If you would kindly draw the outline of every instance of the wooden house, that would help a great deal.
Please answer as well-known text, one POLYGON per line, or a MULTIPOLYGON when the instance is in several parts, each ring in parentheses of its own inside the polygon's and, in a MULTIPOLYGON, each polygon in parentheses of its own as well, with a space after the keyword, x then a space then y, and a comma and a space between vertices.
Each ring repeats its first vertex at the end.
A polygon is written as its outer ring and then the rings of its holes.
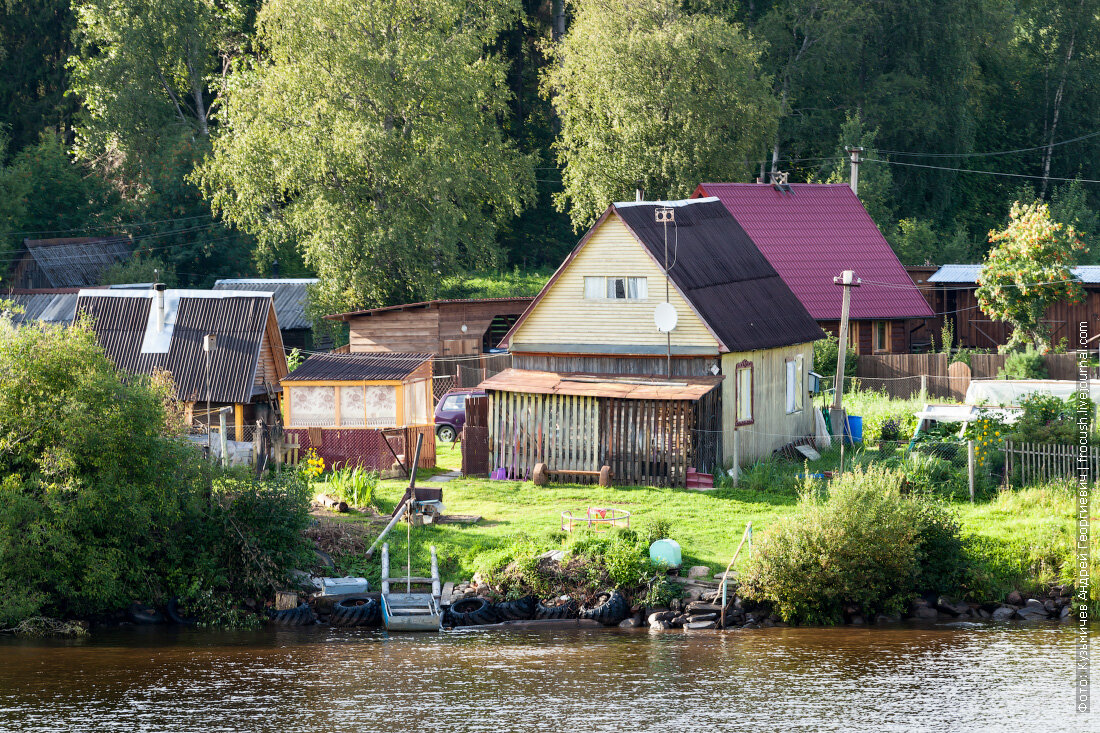
POLYGON ((130 239, 123 237, 95 238, 90 236, 77 238, 24 239, 22 250, 5 283, 11 287, 25 289, 60 288, 78 288, 99 285, 106 270, 115 264, 129 259, 131 255, 130 239))
POLYGON ((884 237, 848 184, 806 184, 702 183, 693 196, 717 196, 809 312, 825 331, 838 335, 843 292, 832 280, 846 270, 853 270, 864 285, 851 291, 849 344, 861 354, 910 353, 925 337, 925 319, 933 318, 933 312, 884 237))
POLYGON ((747 462, 812 433, 815 424, 807 392, 813 342, 824 334, 776 272, 717 198, 670 202, 613 203, 586 234, 502 342, 513 354, 514 367, 481 383, 489 394, 490 468, 514 477, 528 477, 535 462, 546 462, 552 470, 596 470, 608 464, 617 483, 684 485, 688 468, 708 473, 731 461, 747 462), (675 328, 666 334, 655 326, 655 310, 667 302, 677 313, 675 328), (657 222, 657 213, 674 220, 657 222))
MULTIPOLYGON (((1011 333, 1011 326, 1003 321, 994 320, 980 309, 976 298, 977 280, 982 266, 978 264, 949 264, 941 267, 926 280, 932 287, 928 292, 929 301, 953 324, 957 347, 985 349, 995 349, 1007 343, 1011 333)), ((1080 266, 1073 269, 1073 274, 1082 284, 1086 299, 1080 303, 1061 301, 1049 304, 1043 319, 1049 329, 1053 344, 1065 339, 1070 348, 1075 348, 1079 323, 1100 324, 1100 266, 1080 266)))
POLYGON ((259 419, 272 420, 280 380, 287 375, 287 365, 271 293, 203 290, 167 289, 88 289, 78 292, 76 315, 88 315, 99 343, 121 372, 149 375, 160 370, 172 373, 176 398, 185 403, 190 418, 202 423, 217 423, 218 417, 205 411, 208 394, 213 411, 226 406, 234 407, 232 438, 240 440, 252 437, 245 429, 259 419), (215 346, 209 354, 209 376, 203 337, 213 334, 215 346))
POLYGON ((308 287, 320 281, 316 278, 235 278, 216 280, 213 290, 225 290, 271 292, 285 349, 322 350, 331 348, 331 339, 324 337, 320 339, 314 339, 313 324, 306 311, 309 298, 308 287))
POLYGON ((298 436, 298 444, 305 449, 313 448, 328 466, 358 466, 382 470, 389 469, 397 461, 411 460, 417 433, 425 435, 420 465, 427 468, 435 465, 431 354, 380 354, 315 354, 282 380, 284 432, 298 436))

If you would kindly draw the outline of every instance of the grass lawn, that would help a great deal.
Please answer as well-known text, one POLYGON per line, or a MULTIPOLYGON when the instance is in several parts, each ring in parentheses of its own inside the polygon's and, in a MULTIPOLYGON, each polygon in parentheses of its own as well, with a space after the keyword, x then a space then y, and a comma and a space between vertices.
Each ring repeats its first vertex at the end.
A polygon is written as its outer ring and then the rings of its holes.
MULTIPOLYGON (((771 460, 765 470, 776 479, 771 490, 762 479, 752 483, 759 488, 725 488, 707 492, 647 487, 602 488, 594 485, 555 484, 540 488, 529 482, 458 479, 443 484, 446 514, 477 515, 483 519, 474 525, 447 524, 412 528, 414 574, 427 572, 430 543, 437 546, 444 580, 465 581, 479 568, 479 556, 503 547, 522 535, 545 539, 549 548, 557 544, 550 534, 559 531, 562 511, 584 512, 590 506, 620 508, 630 512, 631 527, 653 518, 666 519, 672 526, 671 536, 682 545, 685 565, 709 565, 714 573, 725 568, 750 520, 757 536, 780 517, 795 512, 798 483, 792 478, 803 471, 803 463, 771 460)), ((1026 577, 1052 574, 1067 554, 1072 533, 1073 503, 1068 487, 1049 486, 1003 493, 973 505, 968 502, 952 502, 965 531, 983 537, 999 563, 1026 577)), ((386 514, 393 510, 408 484, 403 480, 382 481, 375 494, 375 504, 386 514)), ((377 557, 368 563, 360 555, 339 558, 341 572, 357 573, 377 581, 380 572, 377 557)), ((404 565, 407 526, 399 525, 388 537, 395 571, 404 565)), ((460 447, 437 443, 437 473, 460 466, 460 447)), ((812 471, 835 467, 836 458, 828 455, 812 471)), ((334 515, 336 521, 363 522, 366 518, 334 515)), ((382 521, 374 519, 369 530, 372 537, 382 528, 382 521)), ((417 482, 433 486, 431 476, 417 482)), ((746 554, 736 564, 743 567, 746 554)))

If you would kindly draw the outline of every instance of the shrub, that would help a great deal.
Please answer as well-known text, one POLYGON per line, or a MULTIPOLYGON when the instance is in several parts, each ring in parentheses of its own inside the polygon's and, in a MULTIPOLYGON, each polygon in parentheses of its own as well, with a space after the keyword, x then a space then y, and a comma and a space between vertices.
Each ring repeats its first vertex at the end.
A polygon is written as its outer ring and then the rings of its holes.
MULTIPOLYGON (((814 342, 813 365, 813 370, 827 378, 834 378, 836 374, 836 369, 838 358, 839 341, 837 336, 827 334, 825 338, 814 342)), ((846 352, 844 373, 846 377, 855 377, 858 361, 858 351, 848 346, 846 352)))
POLYGON ((1048 374, 1042 354, 1034 348, 1029 347, 1023 350, 1011 352, 1006 357, 1004 365, 998 372, 998 378, 1007 379, 1045 379, 1048 374))
POLYGON ((921 500, 902 496, 903 474, 882 468, 853 468, 831 484, 829 497, 823 501, 813 495, 802 497, 797 513, 778 522, 765 532, 741 589, 750 598, 771 601, 784 620, 830 624, 840 623, 845 605, 856 604, 866 614, 900 612, 921 584, 937 585, 937 591, 947 591, 960 560, 958 544, 946 541, 958 536, 957 524, 941 509, 921 500), (927 572, 922 569, 922 563, 930 564, 927 572))
MULTIPOLYGON (((1072 396, 1064 400, 1052 395, 1040 394, 1032 394, 1020 401, 1024 412, 1011 427, 1011 439, 1023 442, 1056 443, 1068 444, 1077 442, 1078 436, 1077 416, 1084 413, 1091 422, 1095 412, 1094 403, 1090 401, 1083 408, 1083 412, 1079 414, 1076 398, 1072 396)), ((1090 431, 1095 429, 1095 425, 1090 425, 1090 431)))
POLYGON ((57 616, 86 616, 112 611, 134 600, 162 601, 172 594, 191 597, 228 592, 233 600, 284 582, 286 570, 301 556, 300 528, 308 518, 308 505, 289 498, 302 493, 277 484, 272 493, 262 486, 237 487, 208 499, 211 467, 177 431, 180 423, 172 405, 170 384, 163 379, 121 378, 88 329, 79 324, 69 329, 35 326, 16 329, 0 319, 0 624, 10 624, 37 612, 57 616), (251 581, 258 571, 265 583, 251 581))
POLYGON ((374 493, 378 485, 380 477, 378 473, 358 466, 333 471, 324 481, 315 483, 321 490, 343 500, 353 507, 366 507, 373 502, 374 493))

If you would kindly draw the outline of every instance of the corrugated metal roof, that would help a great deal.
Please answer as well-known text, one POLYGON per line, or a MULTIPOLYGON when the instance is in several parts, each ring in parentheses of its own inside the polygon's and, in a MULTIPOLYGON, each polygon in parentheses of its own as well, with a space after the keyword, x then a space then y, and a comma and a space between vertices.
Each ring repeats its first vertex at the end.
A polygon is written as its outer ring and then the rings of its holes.
POLYGON ((283 383, 308 380, 335 381, 401 380, 432 359, 432 354, 420 353, 379 353, 375 354, 313 354, 294 371, 282 379, 283 383))
MULTIPOLYGON (((979 264, 947 264, 939 268, 927 281, 934 283, 955 283, 976 284, 983 265, 979 264)), ((1083 283, 1088 284, 1100 284, 1100 266, 1079 266, 1071 269, 1073 275, 1083 283)))
MULTIPOLYGON (((730 352, 765 349, 813 341, 823 337, 823 332, 748 236, 720 202, 713 200, 676 202, 675 225, 668 228, 672 281, 730 352)), ((664 261, 665 233, 664 225, 655 221, 655 209, 670 202, 613 203, 613 208, 659 263, 664 261)))
POLYGON ((697 400, 720 384, 724 377, 687 377, 670 379, 639 377, 613 377, 602 375, 525 370, 509 368, 480 383, 478 388, 484 390, 544 394, 577 395, 628 399, 665 400, 697 400))
POLYGON ((22 307, 25 312, 13 315, 12 319, 14 323, 27 323, 37 321, 55 324, 70 324, 74 319, 78 295, 75 291, 71 293, 44 293, 0 295, 0 299, 7 299, 22 307))
POLYGON ((319 283, 318 278, 238 278, 216 280, 213 290, 254 291, 271 292, 281 330, 311 329, 312 323, 305 313, 308 300, 307 285, 319 283))
POLYGON ((790 192, 783 192, 770 184, 703 183, 696 189, 696 195, 716 196, 736 219, 809 312, 816 320, 839 320, 843 290, 832 282, 843 270, 852 270, 865 284, 852 290, 850 317, 854 319, 896 319, 933 317, 932 310, 863 206, 847 184, 789 184, 790 192))
POLYGON ((24 245, 52 287, 86 287, 99 284, 104 271, 116 263, 127 259, 131 256, 130 241, 125 238, 97 238, 81 237, 37 240, 25 239, 24 245))
POLYGON ((514 296, 512 297, 503 297, 468 299, 441 299, 389 306, 328 315, 324 318, 331 320, 345 320, 352 316, 369 316, 386 312, 451 304, 500 303, 512 302, 519 306, 516 312, 521 312, 530 302, 534 300, 534 296, 514 296))
POLYGON ((272 306, 270 297, 250 293, 230 294, 223 291, 212 297, 209 291, 187 291, 179 298, 168 351, 161 353, 142 353, 142 347, 149 324, 150 310, 154 301, 151 291, 81 291, 76 312, 89 314, 99 343, 120 370, 133 374, 150 374, 162 368, 172 373, 178 398, 187 401, 206 400, 206 359, 202 347, 204 334, 216 334, 216 347, 211 357, 210 383, 212 400, 221 403, 248 403, 251 398, 267 319, 272 306))

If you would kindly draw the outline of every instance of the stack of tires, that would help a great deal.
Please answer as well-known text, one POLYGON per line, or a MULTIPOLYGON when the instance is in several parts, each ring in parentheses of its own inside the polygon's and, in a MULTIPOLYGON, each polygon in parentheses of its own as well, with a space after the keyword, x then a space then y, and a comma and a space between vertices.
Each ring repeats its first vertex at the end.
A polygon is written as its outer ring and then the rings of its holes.
POLYGON ((474 626, 495 623, 498 619, 493 606, 486 598, 475 596, 462 599, 451 604, 447 615, 446 624, 453 626, 474 626))
POLYGON ((269 620, 273 625, 287 627, 303 626, 315 623, 316 617, 311 607, 307 603, 303 603, 295 608, 286 610, 269 611, 269 620))
POLYGON ((536 613, 536 619, 573 619, 578 617, 578 604, 571 596, 562 596, 560 597, 541 601, 537 604, 536 613))

